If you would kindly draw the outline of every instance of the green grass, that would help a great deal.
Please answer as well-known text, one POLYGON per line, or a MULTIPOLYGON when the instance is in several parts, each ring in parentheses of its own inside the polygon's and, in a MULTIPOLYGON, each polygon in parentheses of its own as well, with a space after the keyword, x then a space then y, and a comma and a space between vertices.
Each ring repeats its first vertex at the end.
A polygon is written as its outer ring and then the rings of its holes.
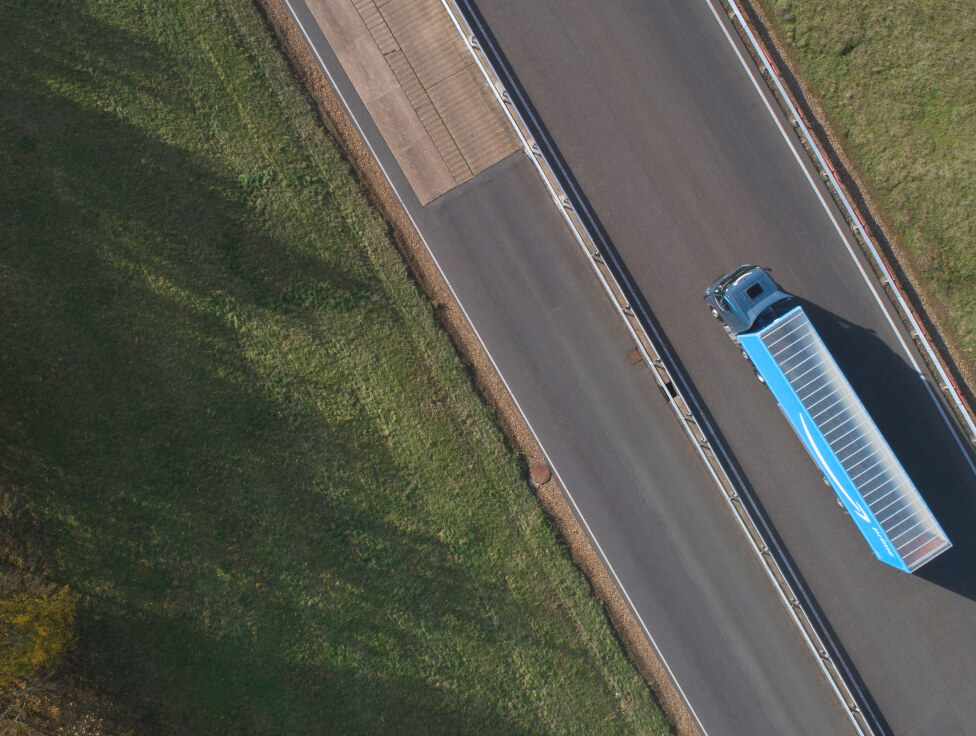
POLYGON ((598 603, 558 542, 429 306, 408 277, 387 231, 316 118, 255 9, 245 0, 0 0, 0 481, 29 502, 55 578, 82 596, 80 633, 86 673, 138 718, 141 731, 170 734, 435 733, 666 733, 666 726, 643 681, 627 661, 598 603))
POLYGON ((976 348, 976 86, 976 3, 901 0, 881 2, 841 0, 763 0, 791 43, 805 74, 824 103, 827 112, 848 139, 853 152, 913 254, 927 280, 946 307, 968 354, 976 348))

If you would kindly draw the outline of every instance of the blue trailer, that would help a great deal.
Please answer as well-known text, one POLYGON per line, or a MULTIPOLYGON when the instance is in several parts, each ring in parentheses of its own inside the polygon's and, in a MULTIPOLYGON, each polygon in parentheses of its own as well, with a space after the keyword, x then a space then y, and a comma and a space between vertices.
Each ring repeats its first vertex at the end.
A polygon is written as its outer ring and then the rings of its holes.
POLYGON ((705 299, 728 325, 730 334, 753 364, 759 377, 771 391, 785 416, 879 560, 906 572, 912 572, 952 547, 948 538, 881 434, 801 307, 792 305, 791 300, 762 269, 744 267, 718 280, 705 294, 705 299), (747 315, 749 302, 765 302, 765 306, 759 314, 747 315))

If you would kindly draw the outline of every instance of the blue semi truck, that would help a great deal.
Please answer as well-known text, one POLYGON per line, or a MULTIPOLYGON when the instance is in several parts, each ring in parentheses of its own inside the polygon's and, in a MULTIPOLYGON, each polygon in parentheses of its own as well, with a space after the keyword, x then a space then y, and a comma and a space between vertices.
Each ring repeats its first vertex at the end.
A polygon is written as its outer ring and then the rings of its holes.
POLYGON ((953 546, 850 385, 803 310, 762 268, 745 265, 720 277, 702 294, 713 315, 724 323, 729 334, 752 363, 759 379, 768 387, 799 438, 878 559, 904 572, 913 572, 953 546))

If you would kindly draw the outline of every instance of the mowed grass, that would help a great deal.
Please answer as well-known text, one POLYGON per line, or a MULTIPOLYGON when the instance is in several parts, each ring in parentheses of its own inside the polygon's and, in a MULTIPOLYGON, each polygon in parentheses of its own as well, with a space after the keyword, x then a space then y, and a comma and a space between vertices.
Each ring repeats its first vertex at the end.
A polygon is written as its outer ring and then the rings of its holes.
POLYGON ((967 2, 896 0, 889 2, 838 0, 763 0, 791 43, 806 75, 825 104, 825 108, 847 138, 871 185, 875 188, 928 281, 948 309, 967 353, 976 361, 976 219, 976 17, 976 4, 967 2))
POLYGON ((50 575, 82 596, 80 640, 85 673, 137 718, 140 732, 173 734, 664 733, 668 730, 645 685, 625 657, 588 585, 555 538, 495 425, 424 298, 409 279, 387 231, 314 115, 257 11, 247 0, 1 0, 0 39, 0 481, 29 502, 52 563, 50 575))

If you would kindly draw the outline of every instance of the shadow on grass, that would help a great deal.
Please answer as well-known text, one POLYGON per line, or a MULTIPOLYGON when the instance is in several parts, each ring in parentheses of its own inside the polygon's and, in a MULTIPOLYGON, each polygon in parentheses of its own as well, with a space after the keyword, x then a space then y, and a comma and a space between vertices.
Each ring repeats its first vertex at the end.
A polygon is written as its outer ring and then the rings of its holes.
MULTIPOLYGON (((295 558, 279 574, 289 580, 268 581, 263 594, 254 588, 213 603, 242 609, 233 622, 210 620, 217 612, 205 609, 200 616, 166 610, 167 600, 189 594, 180 587, 158 601, 142 596, 143 611, 121 610, 86 623, 85 638, 89 641, 119 641, 108 657, 96 659, 100 671, 112 673, 110 682, 125 692, 125 699, 143 706, 143 723, 153 732, 204 733, 541 733, 504 714, 502 701, 495 712, 485 706, 498 691, 467 692, 450 663, 495 648, 512 646, 512 641, 493 640, 489 623, 472 619, 470 596, 480 583, 455 584, 459 571, 429 560, 437 545, 425 538, 374 525, 368 531, 389 544, 389 560, 380 555, 371 565, 348 559, 349 551, 333 549, 326 559, 295 558), (465 630, 464 650, 438 650, 428 647, 417 632, 440 629, 447 638, 459 628, 465 630), (230 622, 245 631, 216 631, 230 622), (332 598, 346 598, 348 603, 336 606, 332 598), (332 585, 342 592, 330 596, 332 585), (412 600, 404 606, 404 593, 412 600)), ((239 563, 227 573, 253 573, 263 560, 248 568, 239 563)), ((325 524, 342 520, 332 516, 325 524)))
MULTIPOLYGON (((307 399, 305 380, 319 381, 323 391, 343 389, 342 366, 326 366, 321 374, 305 375, 279 356, 278 335, 299 336, 310 345, 349 316, 383 308, 365 263, 297 249, 257 228, 252 197, 265 184, 227 179, 179 147, 161 142, 114 115, 83 108, 62 94, 37 90, 32 60, 2 76, 2 97, 17 100, 0 127, 2 243, 2 361, 0 365, 0 470, 32 503, 63 578, 86 597, 83 624, 93 676, 134 707, 152 730, 182 733, 486 732, 529 733, 532 727, 492 706, 504 693, 467 692, 463 676, 437 684, 438 673, 460 673, 465 654, 448 648, 432 653, 430 632, 444 631, 447 643, 504 654, 510 645, 492 614, 472 604, 497 583, 471 571, 462 579, 448 544, 422 532, 409 532, 386 520, 410 505, 405 482, 377 426, 366 416, 341 417, 307 399)), ((155 50, 64 7, 61 25, 78 21, 80 38, 101 38, 98 48, 138 49, 139 66, 151 66, 155 50)), ((78 74, 70 59, 43 59, 44 73, 65 78, 78 74)), ((116 80, 156 95, 156 85, 120 71, 116 80)), ((90 63, 99 70, 126 66, 110 54, 90 63)), ((183 100, 159 98, 193 115, 183 100)), ((355 242, 353 233, 331 232, 326 235, 355 242)))
POLYGON ((953 543, 952 549, 917 572, 918 576, 976 601, 976 537, 971 531, 976 521, 976 477, 967 461, 973 454, 968 450, 961 450, 952 432, 932 399, 929 386, 907 362, 902 354, 894 352, 870 330, 858 326, 805 300, 798 299, 876 424, 953 543))

